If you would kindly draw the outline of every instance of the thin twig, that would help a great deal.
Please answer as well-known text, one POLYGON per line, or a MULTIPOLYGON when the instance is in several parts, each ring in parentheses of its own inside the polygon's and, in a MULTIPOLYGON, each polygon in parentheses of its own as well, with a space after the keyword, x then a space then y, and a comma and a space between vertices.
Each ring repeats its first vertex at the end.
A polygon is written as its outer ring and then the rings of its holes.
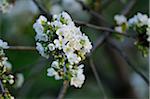
POLYGON ((99 87, 103 94, 104 99, 107 99, 104 89, 101 82, 100 78, 98 74, 95 66, 92 59, 91 58, 92 53, 98 48, 103 45, 104 42, 109 35, 108 31, 106 34, 102 36, 98 39, 93 47, 92 51, 90 52, 91 53, 86 56, 89 57, 89 60, 92 71, 94 75, 94 77, 95 77, 99 87))
MULTIPOLYGON (((135 37, 131 35, 130 35, 127 33, 126 32, 122 33, 116 31, 110 28, 99 26, 91 24, 81 21, 79 21, 75 20, 75 24, 76 22, 77 24, 86 26, 99 30, 104 31, 108 31, 106 32, 102 32, 106 34, 104 36, 108 35, 107 34, 107 32, 112 32, 117 34, 120 35, 131 38, 135 39, 135 37)), ((10 50, 29 50, 33 51, 37 49, 35 47, 27 46, 11 46, 7 49, 10 50)), ((101 40, 103 41, 104 39, 103 35, 102 38, 100 41, 99 39, 97 43, 96 43, 96 47, 97 47, 99 43, 98 42, 101 42, 101 40)), ((95 48, 94 49, 95 51, 95 48)))
MULTIPOLYGON (((101 30, 107 31, 112 33, 113 32, 117 33, 115 34, 123 35, 127 37, 131 37, 135 39, 136 38, 132 36, 127 34, 126 32, 120 33, 122 32, 118 32, 110 28, 104 27, 102 27, 94 25, 91 24, 78 21, 76 21, 76 23, 85 25, 86 26, 96 29, 101 30)), ((75 0, 79 3, 80 3, 83 9, 84 10, 88 11, 90 14, 102 20, 109 25, 111 25, 109 21, 108 23, 105 18, 103 16, 96 12, 91 9, 81 1, 79 0, 75 0)), ((136 0, 130 0, 133 2, 129 2, 129 5, 128 5, 123 9, 122 14, 126 15, 127 14, 128 14, 130 10, 131 10, 134 5, 136 0)))
POLYGON ((95 66, 92 58, 89 58, 90 65, 95 78, 99 87, 102 92, 103 96, 103 99, 107 99, 107 97, 105 93, 104 88, 102 84, 102 81, 101 81, 95 66))
POLYGON ((82 9, 87 11, 88 12, 93 16, 101 20, 110 25, 110 24, 103 16, 91 9, 80 0, 76 0, 82 7, 82 9))
POLYGON ((130 0, 129 3, 127 3, 123 10, 122 9, 121 14, 126 15, 129 13, 135 4, 136 2, 136 0, 130 0))
MULTIPOLYGON (((76 22, 77 24, 86 26, 99 30, 107 31, 108 32, 112 32, 110 33, 115 32, 117 34, 122 35, 128 37, 130 37, 135 38, 133 36, 129 35, 125 32, 120 33, 122 32, 118 32, 110 28, 98 26, 96 25, 90 24, 86 22, 75 20, 75 24, 76 22)), ((79 3, 80 3, 84 10, 86 10, 94 16, 96 16, 96 17, 101 19, 101 20, 105 21, 104 17, 91 9, 87 6, 81 1, 79 0, 75 0, 79 3)), ((50 18, 53 16, 49 13, 42 7, 40 5, 36 0, 33 0, 33 1, 37 6, 39 8, 40 12, 44 14, 49 18, 50 18)), ((125 7, 125 11, 124 9, 125 12, 122 12, 125 14, 129 12, 129 8, 128 11, 126 8, 128 7, 125 7)), ((129 7, 130 7, 130 10, 134 4, 134 2, 131 2, 129 7)), ((136 0, 132 0, 134 1, 136 0)))
POLYGON ((124 59, 128 64, 136 73, 142 77, 145 82, 149 85, 149 79, 137 68, 132 64, 125 52, 121 49, 115 44, 111 41, 110 43, 109 41, 110 46, 113 48, 118 52, 119 52, 119 53, 124 59))
POLYGON ((35 47, 27 46, 9 46, 8 50, 21 50, 25 51, 23 50, 31 51, 35 51, 37 49, 35 47))
POLYGON ((41 14, 47 17, 49 21, 50 19, 51 21, 52 15, 45 10, 36 0, 32 0, 34 3, 38 8, 40 12, 40 14, 41 14))
POLYGON ((135 37, 130 35, 126 32, 118 32, 113 29, 107 27, 99 26, 92 24, 90 24, 86 22, 75 20, 75 24, 76 23, 80 25, 86 26, 91 28, 103 31, 111 32, 112 33, 116 33, 116 34, 128 37, 135 38, 135 37))
POLYGON ((3 85, 1 79, 0 80, 0 84, 1 94, 4 94, 5 92, 4 86, 3 85))
POLYGON ((107 33, 104 35, 100 36, 96 42, 95 42, 91 51, 88 55, 87 53, 87 57, 90 57, 96 49, 100 47, 101 45, 102 47, 102 45, 107 37, 108 37, 109 34, 107 33))
MULTIPOLYGON (((16 50, 25 51, 23 50, 32 51, 36 51, 36 48, 31 46, 9 46, 8 50, 16 50)), ((94 52, 96 48, 100 47, 98 46, 102 44, 100 43, 103 43, 107 35, 107 33, 104 34, 106 35, 101 36, 96 42, 94 45, 94 46, 91 52, 94 52)))
POLYGON ((100 11, 102 11, 108 7, 114 0, 105 0, 104 3, 103 2, 101 9, 100 7, 100 11))
MULTIPOLYGON (((75 20, 75 24, 76 22, 77 24, 86 26, 92 28, 99 30, 110 32, 112 33, 113 32, 119 35, 123 35, 124 36, 133 38, 133 36, 129 35, 125 32, 120 33, 122 32, 118 32, 110 28, 98 26, 96 25, 90 24, 86 22, 75 20)), ((103 16, 102 16, 94 11, 92 10, 81 1, 77 0, 77 2, 78 2, 82 5, 85 10, 89 11, 92 15, 96 16, 101 19, 104 20, 103 16)), ((41 7, 39 3, 35 0, 32 1, 37 5, 37 6, 41 12, 42 14, 43 12, 45 16, 46 15, 48 18, 52 18, 52 15, 48 13, 48 12, 44 10, 45 9, 41 7)))
POLYGON ((67 91, 69 85, 69 81, 65 80, 64 79, 63 85, 58 95, 57 99, 64 99, 64 97, 67 91))

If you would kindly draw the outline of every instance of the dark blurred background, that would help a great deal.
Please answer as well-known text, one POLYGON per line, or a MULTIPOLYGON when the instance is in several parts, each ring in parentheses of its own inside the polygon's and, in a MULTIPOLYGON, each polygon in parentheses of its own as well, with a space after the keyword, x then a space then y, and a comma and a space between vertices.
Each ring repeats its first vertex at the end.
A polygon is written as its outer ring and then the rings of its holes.
MULTIPOLYGON (((93 53, 92 58, 99 74, 103 86, 107 97, 112 98, 131 98, 148 99, 148 86, 143 80, 140 76, 135 73, 118 54, 118 53, 111 48, 107 43, 105 43, 100 47, 93 53)), ((6 54, 13 66, 13 72, 15 73, 19 72, 24 74, 25 80, 22 87, 17 89, 15 88, 11 88, 11 93, 18 99, 51 99, 55 98, 58 94, 61 87, 63 81, 57 81, 52 77, 47 77, 47 69, 50 65, 51 60, 48 61, 40 56, 37 51, 23 51, 7 50, 6 54)), ((0 37, 9 43, 9 45, 16 46, 35 46, 35 38, 34 40, 35 33, 33 29, 33 24, 39 15, 39 11, 36 5, 30 0, 16 0, 13 7, 9 13, 4 14, 0 14, 0 37)), ((104 25, 103 22, 90 15, 88 12, 82 9, 81 5, 74 0, 37 0, 46 10, 53 14, 57 14, 65 10, 71 15, 74 20, 80 20, 92 23, 98 25, 104 25)), ((85 69, 84 74, 86 75, 86 79, 84 84, 81 89, 70 87, 67 92, 65 97, 68 99, 102 99, 102 92, 99 88, 96 81, 90 66, 88 59, 84 61, 85 65, 85 69)), ((114 15, 119 14, 122 10, 131 0, 82 0, 87 6, 94 10, 98 13, 102 14, 109 23, 114 24, 114 20, 113 19, 114 15)), ((134 40, 125 37, 123 41, 116 40, 118 45, 122 47, 133 64, 144 73, 148 77, 149 72, 148 59, 143 57, 134 46, 134 40)), ((148 8, 149 4, 148 0, 135 0, 135 3, 133 7, 127 15, 128 19, 138 12, 148 14, 148 8)), ((96 30, 86 27, 81 27, 82 31, 87 35, 88 35, 93 44, 102 35, 104 31, 100 31, 96 30)))

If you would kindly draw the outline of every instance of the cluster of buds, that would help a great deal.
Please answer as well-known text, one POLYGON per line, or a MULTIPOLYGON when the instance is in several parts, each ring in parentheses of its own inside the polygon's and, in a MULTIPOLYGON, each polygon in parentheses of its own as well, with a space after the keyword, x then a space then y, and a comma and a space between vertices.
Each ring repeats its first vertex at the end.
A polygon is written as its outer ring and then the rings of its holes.
POLYGON ((7 61, 8 59, 9 58, 5 57, 5 54, 3 49, 5 49, 9 48, 6 42, 3 42, 0 38, 0 80, 4 88, 4 91, 6 91, 1 93, 3 94, 0 94, 0 98, 3 99, 12 99, 15 97, 11 96, 11 95, 8 90, 9 89, 5 88, 5 86, 14 84, 14 77, 11 73, 11 67, 12 67, 10 63, 7 61))
POLYGON ((136 39, 135 44, 139 51, 141 51, 144 57, 148 55, 148 51, 150 39, 150 19, 147 15, 139 13, 136 14, 138 15, 135 15, 127 21, 126 17, 122 15, 116 15, 114 18, 116 22, 119 27, 117 26, 116 28, 115 26, 115 29, 116 31, 121 33, 126 31, 128 30, 132 30, 136 32, 137 33, 136 35, 136 39))
POLYGON ((40 16, 38 20, 34 23, 33 28, 35 29, 36 33, 35 40, 36 38, 36 48, 41 55, 42 56, 49 59, 50 55, 53 55, 54 59, 53 63, 52 61, 50 68, 49 67, 47 71, 48 71, 47 75, 50 76, 54 76, 56 80, 60 80, 61 79, 65 80, 69 80, 71 85, 73 85, 76 87, 81 87, 84 82, 85 78, 84 74, 83 73, 83 69, 84 65, 82 64, 79 65, 79 61, 80 62, 85 59, 85 55, 90 52, 90 51, 92 47, 91 43, 88 38, 85 34, 81 32, 79 27, 76 27, 69 14, 65 12, 60 13, 62 14, 56 15, 54 15, 50 23, 44 16, 40 16))

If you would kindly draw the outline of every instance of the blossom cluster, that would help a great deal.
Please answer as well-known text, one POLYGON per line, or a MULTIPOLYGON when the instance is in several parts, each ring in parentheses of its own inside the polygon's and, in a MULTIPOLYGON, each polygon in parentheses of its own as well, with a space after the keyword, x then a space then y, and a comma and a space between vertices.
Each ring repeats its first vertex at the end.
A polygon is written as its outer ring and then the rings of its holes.
POLYGON ((117 32, 121 32, 121 33, 126 31, 126 30, 128 26, 127 22, 127 18, 125 16, 121 15, 115 15, 114 18, 115 22, 116 20, 117 27, 116 25, 115 29, 117 32))
POLYGON ((0 0, 0 12, 5 13, 9 12, 10 10, 13 6, 14 5, 8 2, 10 0, 0 0))
MULTIPOLYGON (((6 49, 10 47, 8 46, 7 42, 4 42, 4 41, 0 39, 0 77, 1 83, 5 86, 7 86, 7 84, 11 84, 10 85, 14 84, 14 77, 11 73, 11 69, 12 67, 10 63, 8 62, 8 58, 6 57, 3 49, 6 49)), ((14 99, 13 95, 12 97, 7 88, 4 88, 5 92, 5 94, 0 94, 0 98, 3 99, 14 99)))
POLYGON ((121 33, 126 31, 128 30, 132 30, 136 32, 137 33, 136 35, 136 39, 135 44, 139 51, 141 51, 144 56, 147 56, 148 55, 148 51, 150 39, 150 18, 145 14, 137 13, 137 14, 127 20, 127 18, 125 16, 121 15, 116 15, 114 18, 118 26, 116 27, 115 28, 116 31, 121 33))
POLYGON ((7 86, 12 85, 10 86, 15 85, 16 88, 20 88, 22 85, 24 81, 24 77, 22 73, 17 73, 16 76, 12 74, 11 69, 12 71, 12 66, 10 62, 9 62, 7 57, 5 56, 4 49, 8 49, 9 48, 8 43, 3 41, 3 40, 0 39, 0 80, 2 84, 3 88, 4 86, 4 91, 6 91, 2 94, 0 94, 0 99, 14 99, 13 95, 12 97, 7 88, 7 86))
POLYGON ((51 64, 50 68, 47 69, 48 73, 46 74, 49 76, 54 76, 56 80, 60 80, 61 79, 65 80, 69 80, 71 85, 73 85, 76 87, 81 87, 84 82, 85 78, 84 74, 83 73, 83 69, 84 65, 82 64, 78 65, 81 61, 85 59, 85 55, 90 52, 90 51, 92 47, 91 43, 88 38, 85 34, 81 32, 79 27, 76 27, 69 14, 65 12, 60 13, 62 14, 57 15, 53 15, 51 22, 47 20, 44 16, 40 16, 39 19, 38 18, 35 24, 34 22, 33 28, 35 29, 36 33, 35 39, 36 41, 36 48, 41 55, 42 56, 46 58, 49 58, 51 54, 52 56, 53 54, 54 60, 51 64))

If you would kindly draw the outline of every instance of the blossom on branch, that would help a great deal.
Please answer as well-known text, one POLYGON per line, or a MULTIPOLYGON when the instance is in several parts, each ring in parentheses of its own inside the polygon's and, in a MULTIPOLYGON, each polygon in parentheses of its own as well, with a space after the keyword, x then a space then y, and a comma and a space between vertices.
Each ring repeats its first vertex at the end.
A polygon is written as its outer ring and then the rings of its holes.
POLYGON ((71 81, 71 83, 70 84, 75 86, 76 87, 81 87, 84 82, 85 78, 84 74, 83 73, 83 66, 85 65, 78 65, 81 61, 85 59, 85 55, 88 53, 90 53, 90 51, 92 48, 91 42, 90 42, 88 37, 83 33, 80 31, 80 27, 76 27, 69 14, 65 12, 60 13, 62 14, 57 15, 53 15, 52 21, 51 22, 47 21, 47 20, 44 16, 40 16, 39 19, 38 18, 35 24, 34 22, 33 28, 35 29, 36 33, 35 39, 36 41, 36 48, 43 57, 48 58, 51 56, 49 55, 53 55, 54 59, 54 60, 51 65, 49 69, 48 67, 48 76, 54 76, 56 80, 62 79, 71 81))
POLYGON ((134 30, 135 32, 136 30, 137 36, 135 44, 138 49, 138 50, 142 52, 143 56, 147 56, 148 54, 149 45, 150 39, 150 18, 145 14, 139 13, 138 12, 136 16, 135 14, 132 18, 130 18, 128 22, 129 26, 129 28, 134 30))
POLYGON ((12 99, 15 97, 11 96, 11 95, 6 87, 3 86, 5 86, 14 84, 14 76, 10 73, 11 71, 12 66, 11 65, 8 61, 8 58, 6 57, 3 49, 6 49, 10 47, 8 46, 7 42, 4 42, 4 41, 0 39, 0 78, 1 84, 2 82, 1 88, 4 87, 4 91, 6 92, 2 92, 0 95, 0 98, 3 99, 3 98, 6 99, 12 99))
POLYGON ((117 26, 116 25, 115 29, 117 32, 121 32, 121 33, 126 31, 129 30, 135 31, 137 33, 136 35, 136 39, 135 44, 138 49, 138 50, 142 52, 143 56, 147 56, 148 55, 148 51, 150 39, 150 19, 146 14, 138 13, 137 14, 127 20, 125 16, 121 15, 116 15, 114 18, 115 22, 116 20, 117 26))
POLYGON ((1 82, 0 86, 0 90, 2 91, 0 94, 0 99, 14 99, 13 95, 12 97, 11 94, 10 95, 9 91, 7 87, 11 86, 9 85, 13 86, 15 84, 17 88, 21 87, 24 81, 24 79, 23 74, 19 73, 19 75, 18 73, 16 78, 14 74, 12 74, 12 66, 10 62, 9 62, 7 57, 5 56, 4 49, 8 49, 9 48, 8 43, 3 41, 3 40, 0 39, 0 84, 1 82))
POLYGON ((115 28, 116 31, 121 33, 126 31, 128 29, 127 18, 125 16, 121 15, 116 15, 115 14, 114 19, 117 25, 115 28))

